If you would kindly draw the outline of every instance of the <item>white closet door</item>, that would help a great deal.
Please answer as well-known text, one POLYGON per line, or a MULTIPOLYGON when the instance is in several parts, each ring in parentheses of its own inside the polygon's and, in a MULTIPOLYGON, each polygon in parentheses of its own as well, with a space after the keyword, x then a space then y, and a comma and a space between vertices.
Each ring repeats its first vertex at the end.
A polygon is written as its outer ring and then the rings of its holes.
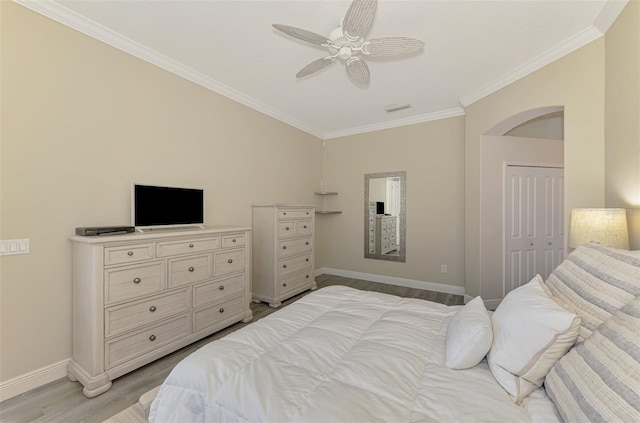
POLYGON ((505 279, 504 294, 517 287, 527 283, 538 273, 545 279, 564 258, 564 224, 563 220, 564 172, 563 168, 507 166, 505 182, 505 261, 505 279))

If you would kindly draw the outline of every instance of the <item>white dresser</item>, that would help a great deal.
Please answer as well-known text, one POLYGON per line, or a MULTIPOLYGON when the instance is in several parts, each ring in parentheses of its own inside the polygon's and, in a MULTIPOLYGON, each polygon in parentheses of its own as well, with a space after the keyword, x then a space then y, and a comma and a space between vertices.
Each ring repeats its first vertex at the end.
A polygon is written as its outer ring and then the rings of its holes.
POLYGON ((376 215, 375 220, 375 254, 386 254, 397 249, 396 233, 397 229, 397 217, 393 216, 380 215, 376 215))
POLYGON ((69 379, 80 381, 84 386, 83 393, 90 398, 109 390, 113 379, 239 321, 248 322, 253 318, 250 308, 251 266, 251 228, 241 227, 221 227, 217 228, 177 230, 156 230, 141 234, 87 237, 75 236, 71 238, 73 245, 73 356, 68 368, 69 379))
POLYGON ((315 206, 301 205, 269 204, 269 205, 253 205, 253 258, 252 297, 254 301, 268 302, 271 307, 275 308, 280 306, 282 301, 306 290, 317 288, 314 276, 314 270, 315 206))

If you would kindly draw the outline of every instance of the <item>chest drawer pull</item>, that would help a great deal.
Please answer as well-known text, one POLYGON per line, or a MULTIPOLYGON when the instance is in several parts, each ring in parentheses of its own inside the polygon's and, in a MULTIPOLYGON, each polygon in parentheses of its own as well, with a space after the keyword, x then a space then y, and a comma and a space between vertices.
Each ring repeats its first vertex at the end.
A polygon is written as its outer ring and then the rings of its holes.
POLYGON ((309 275, 306 275, 307 280, 309 277, 309 275))
POLYGON ((285 264, 284 263, 283 268, 287 268, 287 265, 285 264))
POLYGON ((220 285, 218 289, 221 291, 224 290, 224 285, 220 285))
POLYGON ((286 287, 288 285, 285 283, 283 283, 283 287, 286 287))
POLYGON ((188 270, 190 272, 194 272, 195 268, 194 270, 194 267, 189 267, 188 270))
POLYGON ((228 261, 226 261, 230 264, 233 263, 233 259, 228 259, 228 261))
POLYGON ((290 228, 288 227, 284 227, 286 228, 284 229, 288 231, 290 228))
POLYGON ((304 225, 303 228, 306 229, 307 227, 307 225, 304 225))
POLYGON ((149 309, 150 312, 155 312, 157 310, 156 306, 151 306, 149 309))
POLYGON ((127 255, 129 256, 133 256, 134 252, 133 254, 133 251, 128 251, 127 255))
POLYGON ((141 280, 139 277, 137 277, 133 279, 133 283, 138 284, 142 281, 141 280))
POLYGON ((150 341, 154 341, 156 340, 156 336, 155 335, 151 335, 149 338, 150 341))
POLYGON ((309 245, 309 242, 305 242, 305 245, 309 245))
POLYGON ((306 258, 306 262, 309 262, 309 258, 306 258))
POLYGON ((232 238, 232 242, 235 243, 238 241, 234 238, 233 240, 232 238))
POLYGON ((224 308, 220 308, 219 311, 219 313, 223 313, 224 312, 224 308))
POLYGON ((195 246, 193 244, 189 244, 189 248, 193 248, 195 246))
POLYGON ((287 250, 285 249, 287 249, 286 245, 282 247, 284 248, 283 249, 287 250))

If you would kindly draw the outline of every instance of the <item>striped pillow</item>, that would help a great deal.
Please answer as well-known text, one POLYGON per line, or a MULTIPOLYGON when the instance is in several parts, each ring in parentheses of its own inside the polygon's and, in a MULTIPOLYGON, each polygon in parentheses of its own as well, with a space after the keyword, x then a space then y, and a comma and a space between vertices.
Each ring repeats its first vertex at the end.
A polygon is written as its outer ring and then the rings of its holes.
POLYGON ((568 310, 578 315, 581 319, 581 326, 578 342, 583 341, 602 323, 623 306, 631 301, 640 294, 640 251, 630 251, 613 249, 595 244, 584 244, 573 251, 551 274, 545 282, 555 301, 568 310))
POLYGON ((564 420, 568 422, 640 422, 640 297, 638 297, 597 328, 591 337, 574 347, 561 359, 556 363, 545 379, 545 389, 564 420))

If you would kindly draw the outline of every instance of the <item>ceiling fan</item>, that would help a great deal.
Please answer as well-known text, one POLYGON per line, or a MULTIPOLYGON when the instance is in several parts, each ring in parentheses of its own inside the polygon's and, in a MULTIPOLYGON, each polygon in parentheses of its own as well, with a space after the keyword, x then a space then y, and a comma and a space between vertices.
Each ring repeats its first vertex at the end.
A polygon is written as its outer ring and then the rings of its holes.
POLYGON ((375 58, 399 56, 419 52, 424 48, 424 43, 417 39, 400 36, 391 36, 371 39, 366 42, 363 38, 370 28, 375 16, 377 5, 377 0, 354 0, 348 9, 346 14, 339 27, 333 30, 328 37, 306 30, 282 24, 272 24, 273 28, 293 37, 316 45, 328 48, 330 55, 314 61, 303 68, 296 74, 296 78, 301 78, 319 71, 334 63, 338 57, 345 62, 347 75, 354 84, 361 88, 368 88, 370 81, 370 72, 365 57, 375 58))

